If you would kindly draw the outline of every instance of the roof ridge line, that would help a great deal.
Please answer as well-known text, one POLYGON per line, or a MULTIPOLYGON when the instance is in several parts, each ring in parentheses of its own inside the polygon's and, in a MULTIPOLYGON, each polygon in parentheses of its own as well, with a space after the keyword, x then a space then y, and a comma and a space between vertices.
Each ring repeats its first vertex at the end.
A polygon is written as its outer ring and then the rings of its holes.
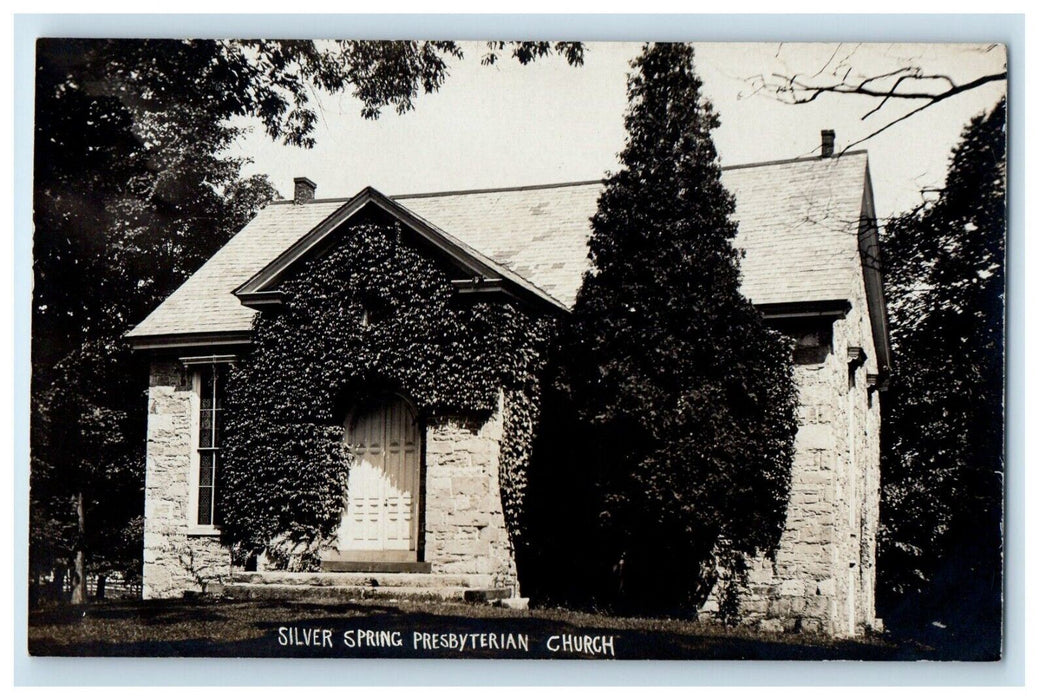
POLYGON ((817 155, 794 158, 764 161, 721 166, 721 170, 736 170, 756 167, 760 167, 817 161, 829 161, 853 155, 867 155, 867 149, 859 149, 838 153, 831 156, 825 156, 817 155))
MULTIPOLYGON (((330 197, 328 198, 316 198, 308 201, 306 204, 317 203, 327 203, 346 202, 350 201, 353 197, 330 197)), ((295 204, 294 199, 280 199, 276 200, 273 200, 267 203, 266 206, 295 204)))
POLYGON ((515 191, 525 191, 543 189, 550 189, 589 185, 602 184, 603 179, 596 180, 584 180, 542 184, 511 186, 492 188, 457 190, 392 195, 388 198, 395 200, 400 199, 423 198, 470 194, 480 194, 515 191))
MULTIPOLYGON (((602 184, 606 179, 594 179, 541 184, 523 185, 488 188, 466 189, 386 195, 391 200, 430 198, 448 196, 551 189, 602 184)), ((853 155, 868 154, 864 148, 840 153, 827 157, 818 155, 727 165, 719 167, 724 171, 835 159, 853 155)), ((330 203, 351 201, 352 197, 313 198, 309 203, 330 203)), ((293 204, 295 200, 289 199, 269 201, 269 204, 293 204)))

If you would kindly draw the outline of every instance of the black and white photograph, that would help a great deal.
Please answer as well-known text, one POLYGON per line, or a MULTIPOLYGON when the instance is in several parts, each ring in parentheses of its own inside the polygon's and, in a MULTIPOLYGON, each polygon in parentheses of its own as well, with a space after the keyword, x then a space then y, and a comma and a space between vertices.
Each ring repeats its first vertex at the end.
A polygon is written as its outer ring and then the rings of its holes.
POLYGON ((720 42, 65 37, 37 37, 33 81, 31 371, 29 425, 28 653, 40 657, 251 657, 471 659, 1000 661, 1003 657, 1007 228, 1008 46, 1003 43, 720 42))

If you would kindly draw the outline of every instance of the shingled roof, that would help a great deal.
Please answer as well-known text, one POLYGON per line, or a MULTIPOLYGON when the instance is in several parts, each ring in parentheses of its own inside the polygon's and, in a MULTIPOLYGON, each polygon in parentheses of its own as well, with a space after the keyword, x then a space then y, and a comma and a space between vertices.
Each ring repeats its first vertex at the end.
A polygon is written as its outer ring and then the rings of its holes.
MULTIPOLYGON (((757 304, 780 304, 848 299, 859 256, 857 234, 865 191, 867 159, 863 151, 830 158, 811 158, 723 168, 723 182, 736 196, 737 246, 744 251, 742 291, 757 304)), ((425 221, 508 270, 566 306, 571 307, 588 264, 587 238, 602 184, 598 181, 517 188, 397 196, 391 199, 425 221)), ((323 199, 300 204, 272 202, 128 335, 136 345, 171 336, 214 337, 247 334, 256 311, 243 305, 232 292, 341 209, 348 199, 323 199)))

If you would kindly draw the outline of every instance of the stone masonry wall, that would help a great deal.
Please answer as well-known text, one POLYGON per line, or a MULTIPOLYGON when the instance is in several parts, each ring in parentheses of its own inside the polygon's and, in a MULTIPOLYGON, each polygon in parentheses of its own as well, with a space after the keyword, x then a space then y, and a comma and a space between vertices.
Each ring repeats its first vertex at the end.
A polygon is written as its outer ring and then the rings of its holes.
POLYGON ((851 394, 853 422, 851 426, 853 463, 852 484, 846 500, 848 507, 843 525, 849 536, 846 547, 846 559, 840 563, 848 578, 844 581, 853 616, 852 627, 859 634, 866 628, 877 626, 875 610, 875 550, 879 518, 880 484, 880 396, 878 390, 869 390, 869 375, 879 373, 866 300, 864 278, 857 272, 851 279, 853 297, 862 301, 857 313, 851 313, 845 320, 849 346, 860 346, 868 356, 862 362, 854 364, 851 394), (852 591, 849 577, 853 578, 852 591))
MULTIPOLYGON (((854 308, 842 319, 792 332, 800 348, 794 370, 801 398, 793 477, 782 541, 775 560, 760 558, 753 562, 749 592, 741 606, 746 619, 769 629, 806 629, 847 637, 874 625, 875 535, 878 524, 879 478, 879 394, 868 391, 867 376, 878 372, 860 274, 854 279, 854 308), (860 347, 866 357, 851 366, 850 349, 860 347)), ((482 576, 493 586, 518 587, 514 557, 505 523, 499 480, 499 458, 503 427, 503 405, 482 426, 460 417, 436 417, 426 426, 423 537, 424 558, 435 572, 482 576)), ((194 527, 190 493, 195 402, 191 372, 175 360, 156 359, 150 372, 143 579, 143 595, 147 598, 173 597, 229 574, 231 557, 212 531, 206 535, 194 527)), ((701 612, 711 614, 717 607, 714 594, 701 612)))
POLYGON ((193 513, 189 513, 194 411, 195 403, 191 373, 175 360, 154 360, 151 366, 148 404, 143 567, 143 598, 180 597, 184 591, 201 591, 201 582, 218 580, 230 571, 230 554, 219 544, 216 536, 195 534, 193 513))
MULTIPOLYGON (((499 480, 499 456, 503 425, 503 405, 482 426, 458 417, 441 417, 429 422, 425 439, 424 560, 432 563, 433 573, 473 574, 498 587, 518 587, 515 564, 503 513, 499 480)), ((213 530, 197 528, 191 508, 193 437, 196 406, 191 373, 176 360, 156 360, 151 365, 146 468, 143 594, 145 598, 178 597, 185 591, 202 590, 201 582, 219 581, 231 571, 231 558, 213 530)))
MULTIPOLYGON (((879 484, 879 396, 868 389, 868 375, 878 373, 861 271, 856 264, 852 290, 853 308, 842 319, 809 323, 787 329, 798 344, 794 374, 799 392, 799 410, 792 481, 782 541, 774 561, 762 556, 752 562, 749 590, 741 603, 744 620, 768 630, 811 630, 835 636, 854 636, 875 625, 875 537, 878 524, 879 484), (859 357, 851 359, 851 347, 859 357)), ((717 591, 701 610, 706 617, 718 609, 717 591)))
POLYGON ((836 489, 838 460, 836 438, 839 431, 838 408, 840 383, 845 388, 845 370, 833 348, 821 363, 797 364, 794 374, 799 390, 799 410, 792 481, 784 531, 775 562, 762 558, 754 562, 751 578, 751 594, 744 604, 743 612, 765 628, 778 630, 799 628, 832 633, 839 611, 835 580, 835 569, 838 510, 836 489))
POLYGON ((434 419, 426 430, 424 561, 431 562, 433 573, 473 574, 489 576, 490 585, 516 588, 518 584, 514 558, 504 518, 499 481, 499 456, 503 427, 503 401, 491 418, 480 427, 460 418, 446 417, 434 419))

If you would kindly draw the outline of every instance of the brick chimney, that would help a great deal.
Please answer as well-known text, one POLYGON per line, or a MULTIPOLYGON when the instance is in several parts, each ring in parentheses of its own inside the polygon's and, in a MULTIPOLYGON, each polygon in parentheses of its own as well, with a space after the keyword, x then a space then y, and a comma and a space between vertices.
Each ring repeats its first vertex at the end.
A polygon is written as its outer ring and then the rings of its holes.
POLYGON ((826 158, 830 157, 834 154, 835 136, 834 130, 821 130, 821 157, 826 158))
POLYGON ((294 204, 302 204, 311 201, 315 199, 316 183, 305 177, 294 177, 294 204))

